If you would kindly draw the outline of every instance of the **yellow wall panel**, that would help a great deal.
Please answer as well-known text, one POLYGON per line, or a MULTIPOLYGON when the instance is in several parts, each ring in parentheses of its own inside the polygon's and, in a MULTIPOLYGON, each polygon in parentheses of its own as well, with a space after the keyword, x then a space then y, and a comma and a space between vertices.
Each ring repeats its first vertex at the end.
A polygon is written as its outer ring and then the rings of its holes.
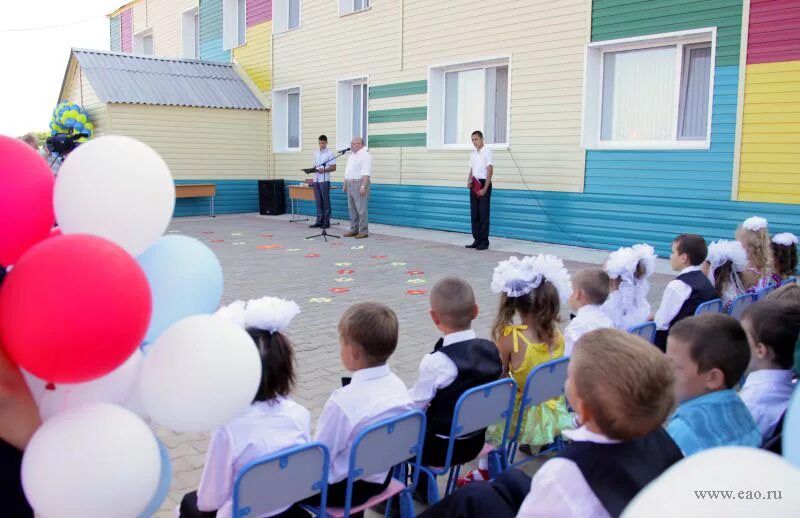
POLYGON ((271 90, 272 67, 271 62, 272 48, 272 22, 268 21, 247 28, 246 37, 246 44, 233 50, 234 61, 238 62, 262 92, 271 90))
POLYGON ((800 61, 783 62, 748 65, 746 71, 738 200, 745 201, 800 204, 800 105, 800 61))

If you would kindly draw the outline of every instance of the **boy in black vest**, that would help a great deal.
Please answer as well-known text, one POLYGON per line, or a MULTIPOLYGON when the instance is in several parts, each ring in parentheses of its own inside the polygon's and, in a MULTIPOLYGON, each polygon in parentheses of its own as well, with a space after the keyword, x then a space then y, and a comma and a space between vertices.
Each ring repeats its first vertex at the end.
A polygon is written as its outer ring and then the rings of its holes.
POLYGON ((673 372, 666 356, 638 337, 617 329, 599 329, 586 334, 579 341, 570 360, 565 388, 568 398, 582 425, 576 430, 563 432, 571 441, 557 456, 542 465, 532 479, 519 470, 509 469, 491 482, 475 482, 460 489, 422 514, 420 518, 445 517, 490 517, 495 518, 539 516, 598 517, 618 516, 641 489, 682 458, 681 452, 662 426, 674 403, 673 372))
MULTIPOLYGON (((417 408, 426 409, 427 427, 422 461, 425 466, 444 466, 451 427, 457 400, 468 389, 497 380, 502 372, 502 362, 495 344, 489 340, 479 339, 471 328, 471 322, 479 315, 473 291, 467 282, 460 278, 450 277, 438 282, 432 290, 430 300, 430 317, 444 336, 436 344, 433 352, 421 359, 419 379, 409 393, 417 408)), ((455 440, 451 463, 455 465, 470 461, 476 457, 485 444, 485 429, 455 440)), ((420 496, 427 497, 427 481, 421 476, 418 487, 420 496)))
POLYGON ((701 266, 706 258, 708 250, 704 237, 694 234, 682 234, 673 239, 670 260, 671 268, 679 273, 675 280, 669 282, 665 288, 660 306, 653 318, 656 324, 657 330, 655 343, 662 351, 666 351, 666 343, 669 330, 674 324, 683 319, 694 315, 696 308, 703 303, 717 298, 713 285, 702 271, 701 266))

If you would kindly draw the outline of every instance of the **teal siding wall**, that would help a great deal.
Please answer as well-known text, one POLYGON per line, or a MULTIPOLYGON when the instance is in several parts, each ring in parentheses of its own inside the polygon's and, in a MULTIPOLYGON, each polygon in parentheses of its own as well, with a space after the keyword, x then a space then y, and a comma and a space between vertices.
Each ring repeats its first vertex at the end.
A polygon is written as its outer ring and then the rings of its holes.
POLYGON ((222 0, 200 0, 200 59, 221 62, 231 62, 231 51, 222 49, 223 25, 222 0))
POLYGON ((121 52, 121 29, 119 16, 115 16, 110 18, 110 50, 116 52, 121 52))
MULTIPOLYGON (((216 214, 224 214, 258 212, 258 180, 204 180, 176 180, 175 184, 216 183, 216 191, 215 204, 216 214)), ((182 198, 176 200, 174 216, 209 216, 210 198, 182 198)))

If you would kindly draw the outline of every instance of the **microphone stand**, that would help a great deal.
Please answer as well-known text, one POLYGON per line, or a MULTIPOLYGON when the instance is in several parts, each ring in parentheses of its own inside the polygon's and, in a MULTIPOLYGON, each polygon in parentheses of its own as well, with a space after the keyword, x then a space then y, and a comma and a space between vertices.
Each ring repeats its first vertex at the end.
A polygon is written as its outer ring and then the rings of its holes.
MULTIPOLYGON (((317 173, 317 167, 324 167, 330 162, 334 160, 339 157, 343 156, 350 148, 346 149, 341 151, 333 157, 322 163, 318 165, 313 168, 303 169, 306 174, 317 173)), ((326 228, 322 226, 321 233, 309 236, 305 239, 309 239, 317 237, 323 237, 324 241, 327 242, 327 238, 339 238, 342 236, 327 233, 326 228)))

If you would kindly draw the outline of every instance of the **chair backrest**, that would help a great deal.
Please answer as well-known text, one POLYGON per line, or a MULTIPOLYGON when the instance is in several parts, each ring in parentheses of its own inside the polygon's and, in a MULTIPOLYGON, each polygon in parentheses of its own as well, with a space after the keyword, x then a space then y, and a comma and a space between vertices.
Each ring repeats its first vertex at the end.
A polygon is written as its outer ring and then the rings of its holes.
POLYGON ((326 506, 329 456, 328 450, 322 443, 310 443, 304 445, 292 447, 256 459, 244 466, 236 476, 233 488, 233 517, 258 516, 292 504, 321 492, 321 509, 324 516, 326 506))
POLYGON ((651 343, 654 343, 656 335, 656 324, 653 322, 647 322, 634 326, 628 329, 628 332, 639 336, 651 343))
POLYGON ((350 476, 355 479, 387 471, 394 466, 419 454, 424 440, 426 417, 421 411, 415 410, 376 423, 365 428, 357 435, 351 450, 350 463, 350 476))
POLYGON ((567 376, 569 357, 562 357, 539 365, 530 372, 527 377, 517 417, 517 422, 513 424, 512 440, 517 440, 523 423, 527 408, 533 405, 537 405, 562 395, 564 391, 564 386, 567 376))
POLYGON ((472 388, 464 392, 456 403, 451 431, 451 436, 456 437, 471 433, 510 418, 513 412, 516 384, 512 378, 506 378, 472 388))
POLYGON ((732 300, 731 305, 729 309, 729 315, 739 320, 746 307, 756 301, 756 295, 753 293, 746 293, 739 296, 732 300))
POLYGON ((790 277, 786 279, 785 279, 781 282, 781 286, 789 284, 795 284, 798 282, 798 278, 796 277, 790 277))
POLYGON ((777 289, 779 285, 775 283, 772 283, 757 291, 756 296, 756 300, 759 301, 764 299, 771 293, 777 289))
POLYGON ((698 306, 694 314, 696 316, 708 312, 723 313, 723 304, 721 299, 714 299, 703 303, 698 306))

